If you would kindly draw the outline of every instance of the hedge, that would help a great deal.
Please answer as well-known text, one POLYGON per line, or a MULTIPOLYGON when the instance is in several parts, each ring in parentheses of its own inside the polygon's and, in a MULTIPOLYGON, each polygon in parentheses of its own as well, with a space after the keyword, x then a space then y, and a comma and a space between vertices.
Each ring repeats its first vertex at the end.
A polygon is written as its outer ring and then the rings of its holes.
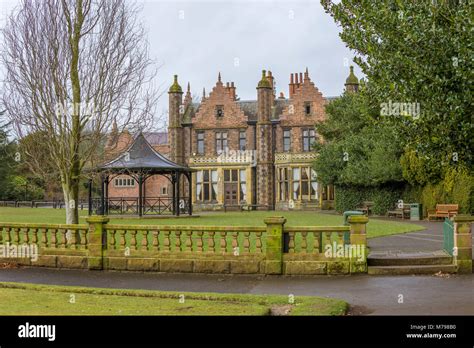
POLYGON ((371 187, 357 187, 337 186, 335 192, 335 209, 339 212, 343 212, 348 210, 352 210, 362 205, 364 201, 372 201, 374 204, 372 208, 372 212, 377 215, 385 215, 388 210, 393 209, 398 200, 403 199, 404 185, 395 185, 391 186, 385 185, 387 186, 371 187))
POLYGON ((422 203, 425 217, 428 209, 435 209, 436 204, 445 203, 445 204, 452 203, 459 204, 459 212, 465 214, 474 213, 474 176, 464 169, 458 168, 448 172, 443 180, 436 184, 429 184, 423 187, 416 187, 405 184, 395 184, 376 187, 344 186, 337 186, 335 190, 335 209, 339 212, 343 212, 348 210, 352 210, 362 205, 364 201, 372 201, 374 204, 371 212, 377 215, 385 215, 388 210, 393 209, 396 203, 401 200, 407 203, 422 203))

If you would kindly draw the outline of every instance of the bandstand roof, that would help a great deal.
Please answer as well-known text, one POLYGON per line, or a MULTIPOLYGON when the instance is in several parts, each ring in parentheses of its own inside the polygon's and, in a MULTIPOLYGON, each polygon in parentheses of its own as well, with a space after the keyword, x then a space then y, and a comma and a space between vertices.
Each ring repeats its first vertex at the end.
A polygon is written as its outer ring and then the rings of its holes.
POLYGON ((157 173, 186 172, 194 171, 191 168, 177 164, 168 159, 154 149, 146 139, 143 133, 139 133, 130 146, 116 158, 108 162, 97 167, 97 171, 104 171, 108 170, 115 171, 121 171, 125 170, 130 171, 139 171, 144 170, 157 173))

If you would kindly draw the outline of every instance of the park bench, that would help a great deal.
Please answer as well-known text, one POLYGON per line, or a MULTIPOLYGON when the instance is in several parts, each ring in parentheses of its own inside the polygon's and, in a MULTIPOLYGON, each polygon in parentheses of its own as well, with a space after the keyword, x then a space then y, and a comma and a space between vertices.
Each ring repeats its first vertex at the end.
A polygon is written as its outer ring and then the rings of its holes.
POLYGON ((35 208, 42 207, 53 207, 55 206, 55 202, 53 201, 34 201, 33 204, 35 208))
POLYGON ((374 205, 374 203, 370 201, 364 201, 362 205, 362 206, 356 208, 356 210, 362 212, 366 215, 368 216, 370 214, 372 206, 374 205))
POLYGON ((403 219, 411 217, 410 216, 410 204, 402 203, 396 203, 395 208, 396 209, 390 210, 387 213, 388 217, 392 217, 391 216, 395 217, 399 217, 403 219))
POLYGON ((245 204, 241 206, 241 210, 244 211, 258 210, 258 208, 262 208, 267 209, 270 207, 268 205, 252 204, 245 204))
POLYGON ((431 218, 449 218, 457 215, 458 214, 459 206, 458 204, 437 204, 435 210, 428 210, 428 220, 431 220, 431 218))
POLYGON ((267 205, 251 204, 224 204, 224 210, 226 213, 228 209, 236 208, 236 210, 245 211, 257 210, 259 208, 263 208, 268 209, 269 206, 267 205))

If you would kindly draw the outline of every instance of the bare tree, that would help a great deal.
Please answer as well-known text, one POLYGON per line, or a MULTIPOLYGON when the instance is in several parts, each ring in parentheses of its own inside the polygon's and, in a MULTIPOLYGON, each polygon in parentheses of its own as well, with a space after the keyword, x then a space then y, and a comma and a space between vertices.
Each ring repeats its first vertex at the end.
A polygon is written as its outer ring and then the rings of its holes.
MULTIPOLYGON (((156 68, 149 56, 146 34, 138 15, 141 8, 124 0, 51 0, 45 1, 23 0, 17 9, 10 15, 2 32, 0 59, 5 71, 5 78, 2 97, 3 105, 14 124, 18 136, 22 137, 28 134, 37 133, 44 135, 50 159, 58 171, 66 205, 66 223, 78 223, 78 209, 79 181, 86 167, 96 163, 107 133, 115 122, 120 131, 127 127, 131 132, 145 128, 154 115, 158 94, 154 82, 156 68)), ((27 155, 22 160, 34 163, 34 148, 23 152, 27 155)))

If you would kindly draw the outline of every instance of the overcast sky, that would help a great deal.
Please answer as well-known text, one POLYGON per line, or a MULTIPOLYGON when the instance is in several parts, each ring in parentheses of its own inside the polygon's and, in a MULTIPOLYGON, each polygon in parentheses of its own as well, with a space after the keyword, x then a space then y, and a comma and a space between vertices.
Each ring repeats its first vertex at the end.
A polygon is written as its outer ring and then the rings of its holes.
MULTIPOLYGON (((294 0, 290 1, 250 0, 218 1, 187 0, 177 1, 149 0, 143 2, 143 23, 148 31, 151 55, 162 66, 159 71, 158 82, 165 91, 172 82, 172 76, 177 73, 183 90, 190 81, 192 92, 201 95, 203 86, 208 93, 216 83, 218 71, 221 72, 223 82, 234 81, 237 88, 237 94, 243 100, 256 98, 256 86, 261 76, 261 69, 271 70, 277 83, 277 92, 282 91, 288 97, 289 74, 293 72, 302 72, 308 67, 310 76, 324 96, 336 96, 342 93, 353 55, 338 36, 339 29, 334 23, 331 17, 324 12, 319 0, 294 0)), ((0 25, 4 24, 4 17, 17 3, 12 0, 0 0, 0 25)), ((160 101, 159 110, 167 108, 167 94, 160 101)), ((354 70, 357 76, 362 77, 357 65, 354 70)))

